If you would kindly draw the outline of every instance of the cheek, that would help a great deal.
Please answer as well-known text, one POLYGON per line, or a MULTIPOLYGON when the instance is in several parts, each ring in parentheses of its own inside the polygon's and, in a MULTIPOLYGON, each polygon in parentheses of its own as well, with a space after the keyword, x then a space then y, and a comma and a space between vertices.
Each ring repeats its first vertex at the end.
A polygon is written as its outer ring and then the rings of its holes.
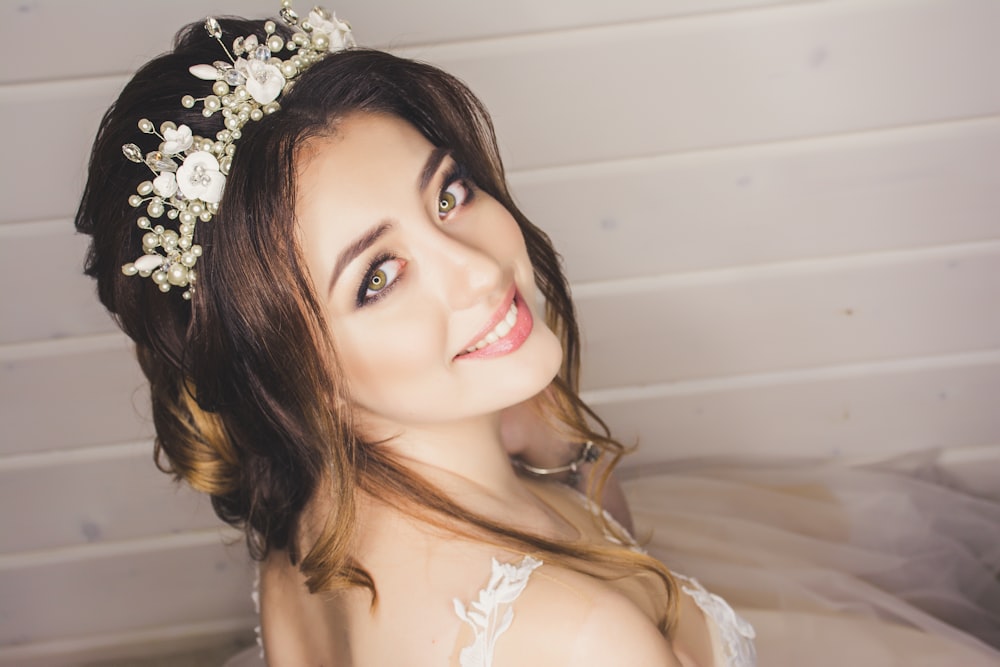
POLYGON ((373 409, 412 400, 413 393, 419 386, 425 386, 429 375, 441 370, 444 351, 445 332, 437 318, 429 317, 424 313, 418 317, 400 318, 390 325, 364 328, 358 330, 349 328, 335 337, 335 343, 349 389, 354 400, 361 406, 373 409))

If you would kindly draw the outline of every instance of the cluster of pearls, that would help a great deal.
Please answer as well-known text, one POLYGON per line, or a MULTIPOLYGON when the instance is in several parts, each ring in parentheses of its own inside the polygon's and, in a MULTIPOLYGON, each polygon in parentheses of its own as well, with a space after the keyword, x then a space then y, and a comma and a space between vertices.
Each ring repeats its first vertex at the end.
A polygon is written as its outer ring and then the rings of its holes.
POLYGON ((190 300, 197 278, 194 267, 203 249, 193 241, 196 222, 208 222, 217 214, 226 178, 231 168, 235 147, 247 122, 257 121, 281 108, 276 99, 291 87, 295 77, 328 53, 355 46, 349 25, 320 7, 314 7, 307 21, 301 21, 291 7, 291 0, 282 0, 279 16, 296 31, 286 40, 278 34, 275 21, 265 21, 263 41, 255 35, 235 38, 231 52, 222 41, 222 28, 217 20, 210 17, 204 22, 207 33, 219 43, 229 60, 190 67, 191 74, 201 79, 213 81, 212 94, 200 99, 185 94, 179 102, 189 110, 201 101, 203 117, 209 118, 220 112, 224 126, 212 137, 193 136, 188 126, 166 121, 158 129, 146 118, 137 123, 141 132, 158 136, 161 140, 158 149, 143 155, 139 147, 132 143, 122 146, 125 157, 133 162, 146 164, 157 178, 141 182, 128 202, 135 208, 145 206, 145 215, 138 217, 137 226, 145 232, 142 238, 143 256, 121 267, 124 274, 151 278, 164 293, 175 287, 186 288, 182 297, 190 300), (176 231, 154 221, 164 217, 177 223, 176 231), (275 55, 283 50, 292 55, 283 60, 275 55))

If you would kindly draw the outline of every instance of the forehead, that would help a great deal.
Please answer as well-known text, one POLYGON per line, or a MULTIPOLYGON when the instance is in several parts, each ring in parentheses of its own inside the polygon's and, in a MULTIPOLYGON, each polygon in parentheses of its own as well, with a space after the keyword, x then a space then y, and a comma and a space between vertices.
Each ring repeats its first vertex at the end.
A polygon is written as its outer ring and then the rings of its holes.
MULTIPOLYGON (((313 198, 325 198, 330 191, 345 194, 361 189, 383 188, 407 178, 405 171, 414 168, 418 170, 434 146, 411 125, 398 117, 382 114, 361 113, 348 116, 338 122, 332 133, 312 139, 299 151, 297 169, 297 193, 296 210, 301 214, 309 211, 313 198)), ((355 198, 344 197, 344 204, 355 198)), ((418 171, 411 178, 416 180, 418 171)))

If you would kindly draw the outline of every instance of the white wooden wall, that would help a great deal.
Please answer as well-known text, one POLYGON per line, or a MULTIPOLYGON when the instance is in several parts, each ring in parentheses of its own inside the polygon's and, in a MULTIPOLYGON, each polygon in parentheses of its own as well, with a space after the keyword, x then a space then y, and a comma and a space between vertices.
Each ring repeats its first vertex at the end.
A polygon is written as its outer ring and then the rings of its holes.
MULTIPOLYGON (((1000 455, 1000 0, 424 0, 343 0, 337 12, 352 21, 362 42, 433 62, 465 79, 493 111, 517 198, 564 253, 586 332, 586 393, 625 439, 641 435, 642 448, 630 465, 681 457, 721 454, 794 455, 866 460, 935 446, 988 463, 1000 455)), ((171 2, 2 0, 0 19, 6 45, 0 80, 0 438, 0 665, 70 664, 156 641, 186 643, 250 626, 249 582, 240 547, 221 547, 219 525, 204 500, 172 485, 152 467, 145 390, 126 343, 101 310, 81 269, 85 240, 74 236, 70 222, 80 190, 87 149, 101 114, 134 67, 166 47, 179 24, 212 13, 269 14, 277 4, 264 0, 175 0, 171 2)))

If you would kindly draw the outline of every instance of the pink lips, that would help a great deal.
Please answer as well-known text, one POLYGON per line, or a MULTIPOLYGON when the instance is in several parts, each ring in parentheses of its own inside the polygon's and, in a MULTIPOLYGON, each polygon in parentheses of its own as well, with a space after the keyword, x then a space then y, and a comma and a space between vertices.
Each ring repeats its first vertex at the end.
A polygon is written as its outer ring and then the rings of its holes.
POLYGON ((517 350, 524 342, 532 331, 533 325, 533 319, 529 309, 513 285, 510 294, 503 302, 487 325, 468 343, 466 347, 473 346, 495 328, 498 323, 505 317, 513 300, 517 307, 517 316, 516 321, 507 335, 495 342, 473 352, 468 352, 458 355, 455 359, 480 359, 501 356, 517 350))

